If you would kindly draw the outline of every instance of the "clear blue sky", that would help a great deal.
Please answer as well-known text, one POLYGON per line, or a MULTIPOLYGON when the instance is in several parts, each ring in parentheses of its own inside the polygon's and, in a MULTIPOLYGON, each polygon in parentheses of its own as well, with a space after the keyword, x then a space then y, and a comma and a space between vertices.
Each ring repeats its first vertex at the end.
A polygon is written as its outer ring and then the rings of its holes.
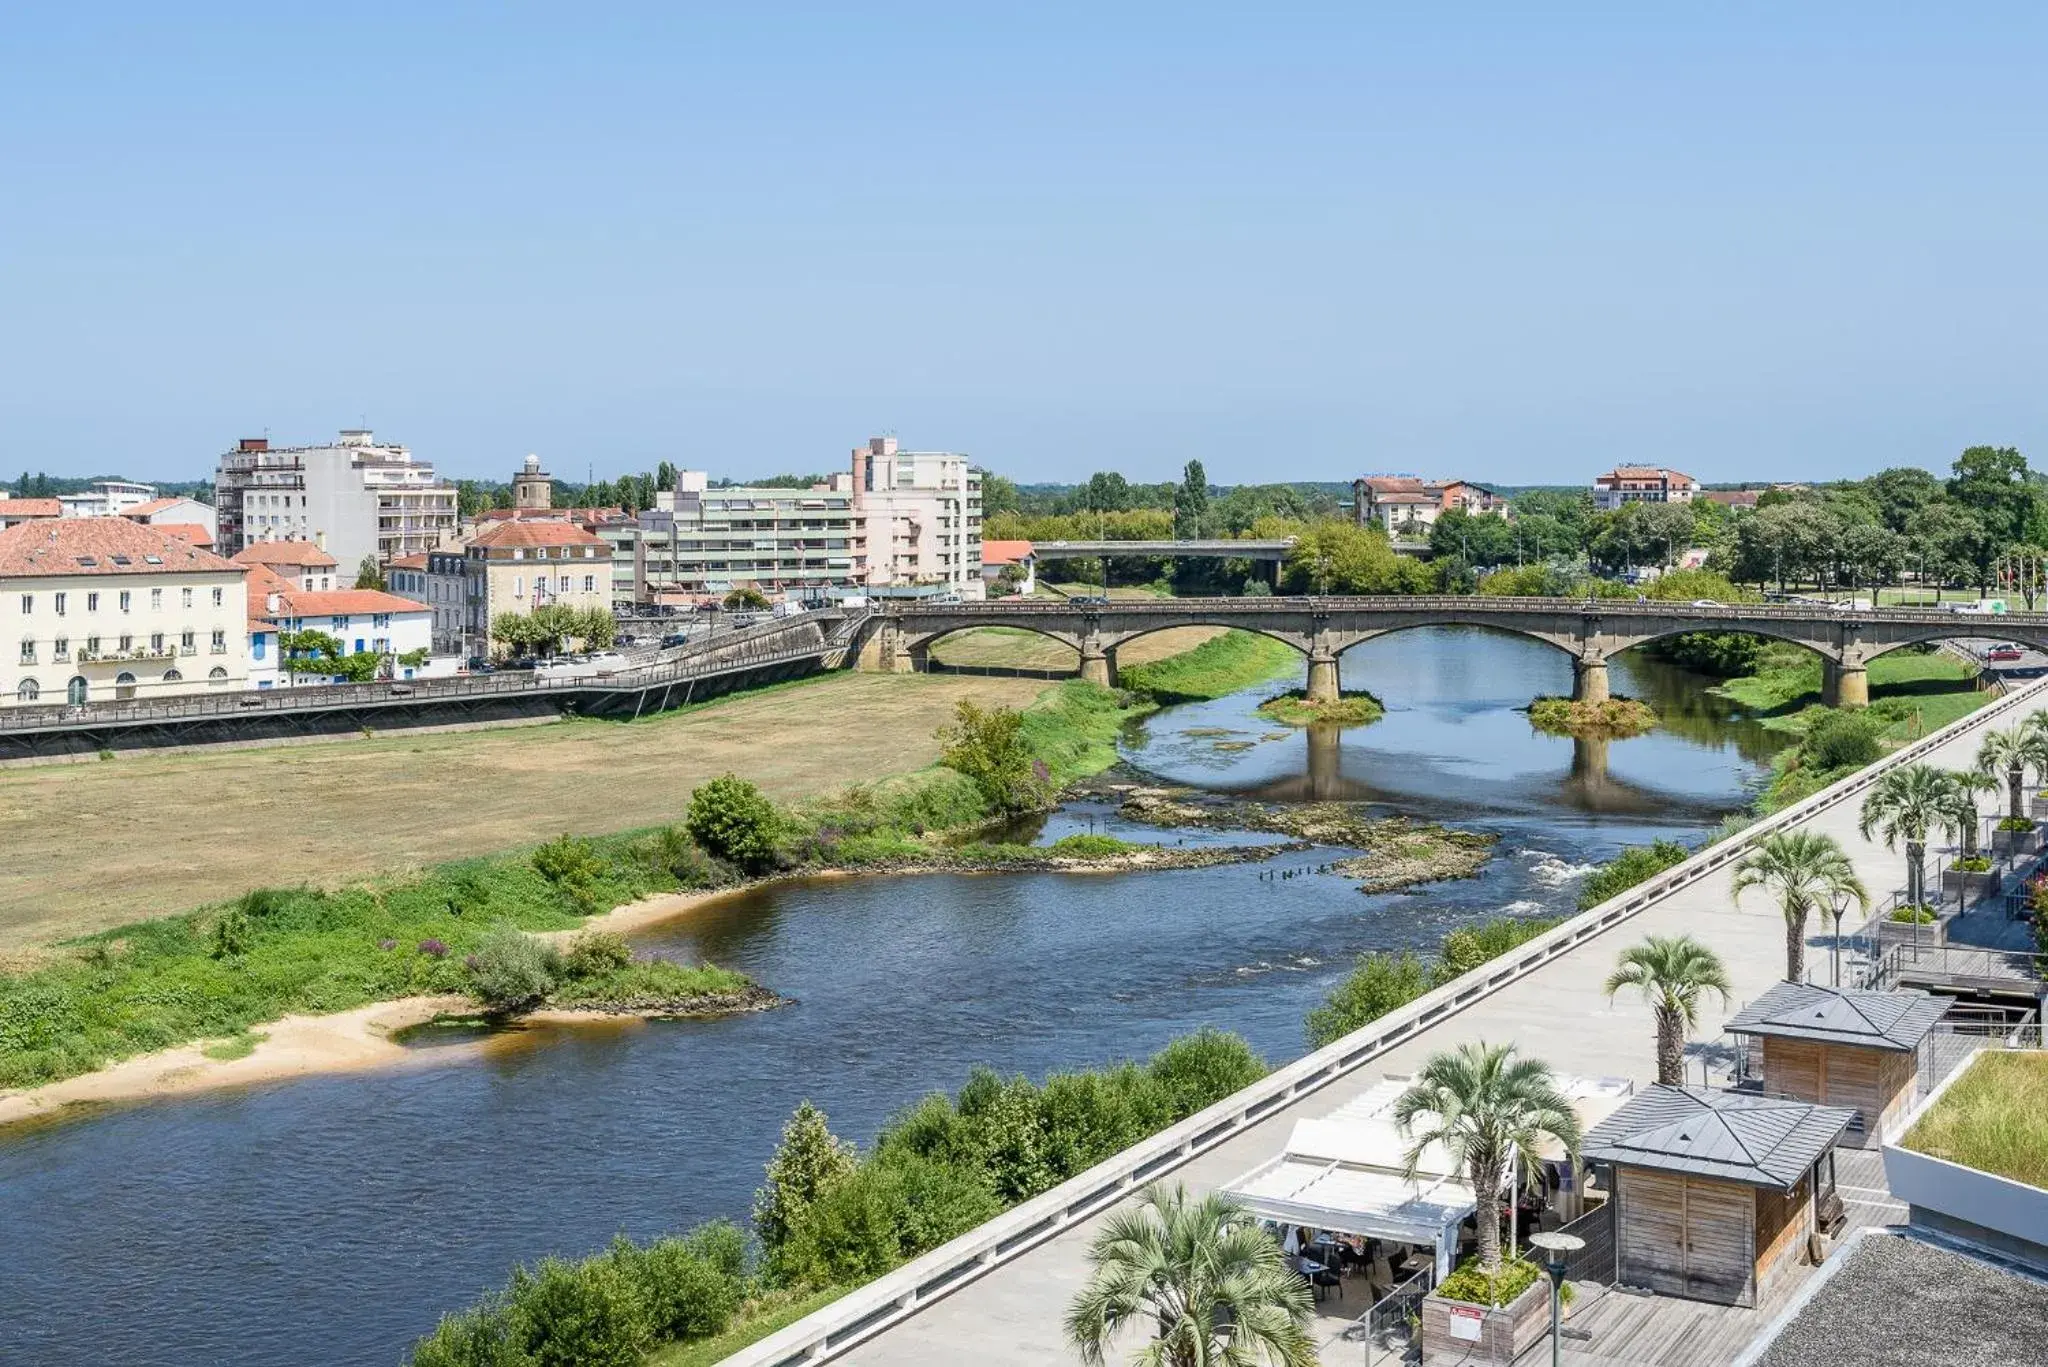
POLYGON ((304 441, 364 422, 460 475, 505 474, 531 449, 562 475, 644 468, 663 458, 733 476, 834 466, 871 431, 965 451, 1018 479, 1076 479, 1099 467, 1157 480, 1197 455, 1219 483, 1410 470, 1519 482, 1577 482, 1620 458, 1669 462, 1707 479, 1843 476, 1899 462, 1942 466, 1966 443, 2014 443, 2047 466, 2048 11, 2040 6, 1711 5, 1292 6, 891 4, 192 4, 18 6, 0 21, 0 483, 22 468, 196 478, 240 434, 304 441))

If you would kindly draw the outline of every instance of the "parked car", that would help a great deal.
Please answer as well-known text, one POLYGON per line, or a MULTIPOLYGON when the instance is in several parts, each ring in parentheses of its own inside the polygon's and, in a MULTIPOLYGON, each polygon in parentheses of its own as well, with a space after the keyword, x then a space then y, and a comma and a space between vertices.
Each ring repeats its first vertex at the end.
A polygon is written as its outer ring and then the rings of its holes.
POLYGON ((855 594, 844 597, 839 604, 844 610, 865 610, 871 606, 870 600, 866 595, 855 594))
POLYGON ((1078 595, 1069 597, 1070 604, 1085 606, 1107 606, 1111 601, 1106 595, 1078 595))
POLYGON ((1996 662, 2015 661, 2024 658, 2025 650, 2019 644, 2012 642, 2000 642, 1992 645, 1985 651, 1984 658, 1988 661, 1996 662))
POLYGON ((1716 600, 1704 599, 1692 600, 1691 606, 1697 608, 1717 608, 1721 606, 1716 600))
POLYGON ((666 648, 678 647, 687 644, 689 638, 686 633, 674 632, 663 636, 660 641, 661 647, 666 648))

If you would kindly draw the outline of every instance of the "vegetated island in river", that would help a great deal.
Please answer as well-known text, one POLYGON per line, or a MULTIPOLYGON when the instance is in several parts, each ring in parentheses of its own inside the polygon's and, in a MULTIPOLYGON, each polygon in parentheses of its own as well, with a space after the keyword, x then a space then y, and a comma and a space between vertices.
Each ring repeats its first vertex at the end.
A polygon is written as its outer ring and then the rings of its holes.
POLYGON ((1374 695, 1363 691, 1347 692, 1331 702, 1310 701, 1303 691, 1297 690, 1278 695, 1263 702, 1256 709, 1259 715, 1288 726, 1305 727, 1324 724, 1345 727, 1363 726, 1384 717, 1384 706, 1374 695))
POLYGON ((1621 739, 1644 735, 1656 727, 1659 718, 1649 706, 1635 699, 1617 696, 1602 700, 1575 700, 1563 697, 1547 696, 1535 699, 1527 710, 1532 727, 1546 734, 1586 739, 1621 739))
POLYGON ((1356 848, 1367 852, 1334 865, 1337 872, 1360 880, 1360 892, 1379 893, 1430 882, 1476 876, 1490 858, 1499 837, 1489 833, 1457 830, 1403 816, 1375 816, 1365 803, 1326 802, 1280 805, 1211 797, 1193 788, 1146 786, 1127 771, 1090 785, 1096 795, 1118 801, 1120 816, 1147 824, 1247 830, 1281 834, 1315 844, 1356 848))

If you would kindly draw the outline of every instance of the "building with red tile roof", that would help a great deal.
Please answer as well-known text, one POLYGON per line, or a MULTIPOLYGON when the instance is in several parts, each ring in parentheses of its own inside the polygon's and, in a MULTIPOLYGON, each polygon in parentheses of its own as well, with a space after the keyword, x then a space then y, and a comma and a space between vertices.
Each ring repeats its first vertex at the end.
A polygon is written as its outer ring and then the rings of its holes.
POLYGON ((0 498, 0 529, 25 521, 40 519, 55 519, 61 515, 61 504, 54 498, 0 498))
POLYGON ((252 544, 231 557, 238 564, 273 568, 299 581, 299 587, 309 591, 326 591, 338 587, 338 564, 335 558, 315 543, 303 541, 269 541, 252 544))
POLYGON ((1700 492, 1700 482, 1687 474, 1662 467, 1634 466, 1623 465, 1595 478, 1592 486, 1597 507, 1610 511, 1632 502, 1679 503, 1692 501, 1700 492))

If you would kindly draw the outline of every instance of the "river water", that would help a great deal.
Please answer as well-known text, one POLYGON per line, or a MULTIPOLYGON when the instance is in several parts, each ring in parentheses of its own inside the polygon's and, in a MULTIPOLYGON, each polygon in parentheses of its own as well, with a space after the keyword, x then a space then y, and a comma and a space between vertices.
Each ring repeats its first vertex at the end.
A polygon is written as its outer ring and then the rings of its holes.
MULTIPOLYGON (((1702 694, 1701 682, 1648 660, 1616 661, 1615 689, 1651 700, 1668 719, 1656 734, 1602 747, 1535 735, 1517 710, 1534 694, 1568 691, 1570 661, 1545 645, 1487 631, 1451 629, 1406 632, 1357 647, 1344 658, 1345 684, 1378 693, 1389 714, 1375 726, 1316 738, 1266 723, 1252 712, 1260 691, 1158 714, 1126 742, 1131 763, 1175 781, 1279 801, 1338 796, 1501 834, 1498 853, 1481 877, 1371 898, 1319 868, 1338 856, 1322 849, 1252 865, 1114 877, 1037 874, 817 880, 735 895, 639 942, 744 970, 797 1004, 738 1019, 538 1030, 424 1054, 418 1068, 292 1083, 123 1109, 0 1133, 0 1362, 46 1364, 397 1363, 410 1341, 526 1259, 591 1252, 619 1231, 644 1238, 718 1216, 742 1217, 782 1123, 801 1098, 821 1104, 840 1133, 866 1142, 889 1115, 931 1089, 955 1089, 977 1063, 1031 1075, 1139 1056, 1202 1024, 1240 1031, 1273 1063, 1303 1053, 1302 1018, 1361 950, 1432 945, 1446 928, 1484 915, 1568 911, 1584 871, 1628 842, 1695 836, 1746 801, 1773 744, 1768 733, 1702 694)), ((1168 843, 1240 837, 1125 826, 1108 809, 1082 805, 1048 818, 1044 839, 1086 828, 1168 843)))

